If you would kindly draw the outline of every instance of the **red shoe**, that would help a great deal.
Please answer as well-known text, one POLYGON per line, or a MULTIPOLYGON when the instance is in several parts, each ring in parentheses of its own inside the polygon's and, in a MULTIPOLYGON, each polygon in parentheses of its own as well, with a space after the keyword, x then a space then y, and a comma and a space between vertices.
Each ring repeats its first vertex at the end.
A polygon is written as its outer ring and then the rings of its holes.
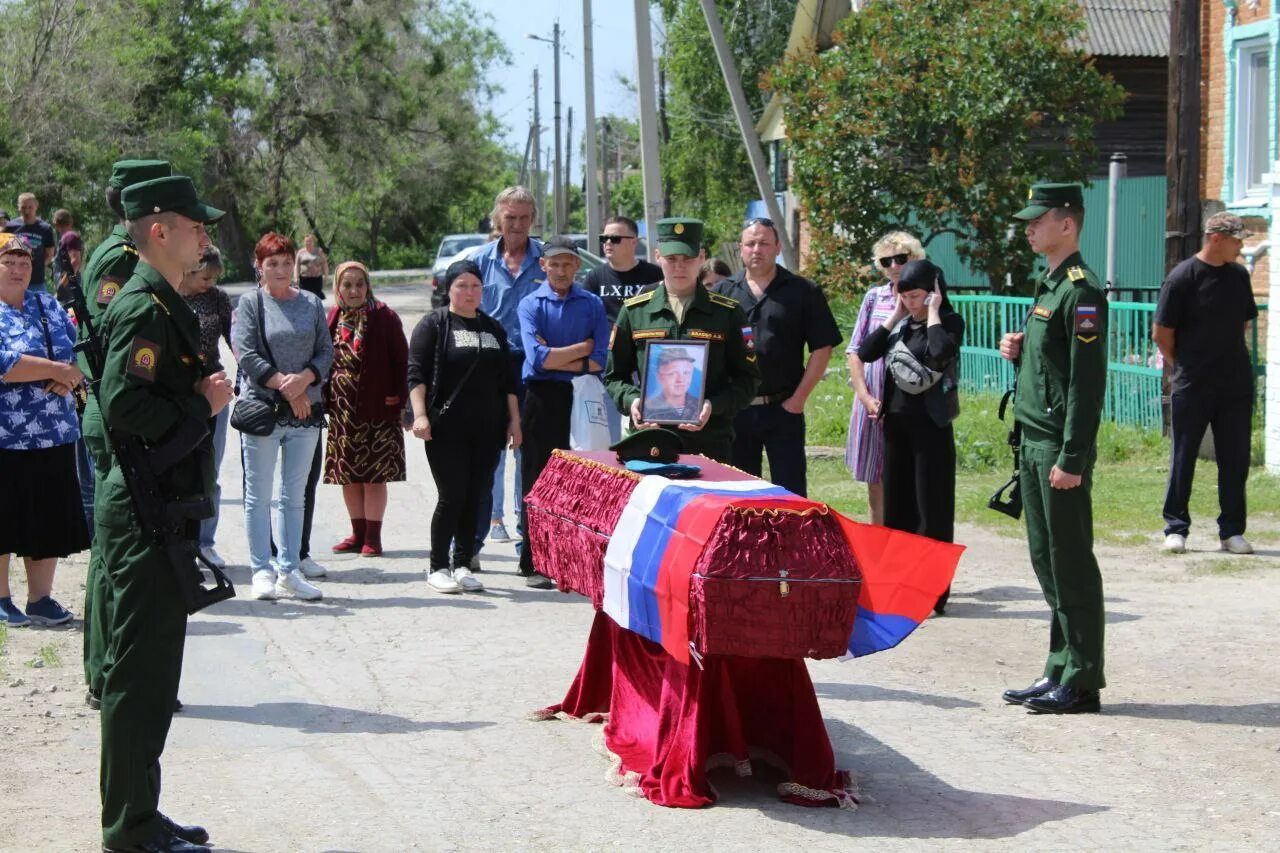
POLYGON ((382 522, 380 521, 369 520, 365 522, 365 532, 364 541, 360 551, 362 556, 380 556, 383 551, 380 537, 382 522))
POLYGON ((365 519, 351 519, 353 533, 333 546, 331 550, 335 553, 345 553, 362 551, 366 538, 367 523, 365 519))

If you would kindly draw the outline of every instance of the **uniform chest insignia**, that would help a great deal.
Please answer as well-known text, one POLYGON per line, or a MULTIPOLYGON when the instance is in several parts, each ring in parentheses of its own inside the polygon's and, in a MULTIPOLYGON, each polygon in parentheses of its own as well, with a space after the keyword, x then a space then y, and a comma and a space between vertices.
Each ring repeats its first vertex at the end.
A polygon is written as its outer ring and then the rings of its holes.
POLYGON ((123 283, 118 277, 108 276, 103 276, 98 283, 95 296, 95 300, 97 304, 103 306, 108 305, 121 289, 123 283))
POLYGON ((1088 335, 1096 333, 1099 327, 1098 307, 1094 305, 1078 305, 1076 309, 1074 330, 1077 335, 1088 335))
POLYGON ((1079 266, 1074 266, 1068 269, 1067 274, 1068 278, 1073 282, 1083 281, 1086 280, 1086 275, 1083 269, 1079 266))
POLYGON ((1053 311, 1045 306, 1036 305, 1033 312, 1034 316, 1048 320, 1052 315, 1053 311))
POLYGON ((649 329, 645 330, 634 330, 632 333, 632 340, 658 339, 667 337, 667 331, 662 329, 649 329))
POLYGON ((134 337, 130 351, 126 369, 128 373, 147 382, 155 382, 161 350, 160 345, 141 337, 134 337))
POLYGON ((720 332, 716 332, 701 330, 688 330, 689 337, 696 339, 723 342, 725 338, 724 334, 720 332))

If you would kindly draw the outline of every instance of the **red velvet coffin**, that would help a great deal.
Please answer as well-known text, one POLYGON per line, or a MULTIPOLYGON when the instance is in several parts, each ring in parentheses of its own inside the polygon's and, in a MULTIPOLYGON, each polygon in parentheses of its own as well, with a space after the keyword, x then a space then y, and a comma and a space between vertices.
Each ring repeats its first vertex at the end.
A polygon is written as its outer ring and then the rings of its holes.
MULTIPOLYGON (((815 504, 801 511, 754 506, 728 506, 721 514, 696 559, 689 582, 689 637, 697 653, 763 658, 831 658, 846 653, 855 618, 861 577, 855 558, 834 516, 823 505, 815 504)), ((604 594, 604 557, 608 542, 640 477, 614 464, 612 454, 556 452, 528 496, 530 535, 535 565, 563 589, 582 593, 600 609, 604 594)), ((706 481, 749 480, 749 475, 697 455, 680 459, 701 466, 706 481)))

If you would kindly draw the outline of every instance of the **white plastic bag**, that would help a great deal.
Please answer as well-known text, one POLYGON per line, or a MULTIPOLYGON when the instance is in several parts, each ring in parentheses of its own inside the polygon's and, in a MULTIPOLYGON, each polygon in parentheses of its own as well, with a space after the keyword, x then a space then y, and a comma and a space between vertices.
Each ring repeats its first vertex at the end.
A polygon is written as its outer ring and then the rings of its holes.
POLYGON ((613 404, 607 399, 603 383, 597 376, 586 374, 575 377, 572 382, 574 395, 571 417, 571 449, 591 451, 607 450, 611 442, 608 421, 613 404))

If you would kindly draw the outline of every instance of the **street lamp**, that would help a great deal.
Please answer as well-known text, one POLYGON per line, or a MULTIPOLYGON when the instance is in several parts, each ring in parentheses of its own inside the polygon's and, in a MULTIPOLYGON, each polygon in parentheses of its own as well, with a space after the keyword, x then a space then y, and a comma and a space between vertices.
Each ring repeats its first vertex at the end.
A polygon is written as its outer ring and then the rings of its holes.
POLYGON ((563 233, 564 221, 564 213, 562 201, 562 185, 561 166, 562 162, 561 139, 560 59, 560 28, 557 20, 553 25, 553 35, 550 39, 531 33, 526 34, 529 39, 548 43, 553 46, 554 69, 554 113, 553 117, 554 129, 553 196, 554 220, 554 233, 558 235, 563 233))

